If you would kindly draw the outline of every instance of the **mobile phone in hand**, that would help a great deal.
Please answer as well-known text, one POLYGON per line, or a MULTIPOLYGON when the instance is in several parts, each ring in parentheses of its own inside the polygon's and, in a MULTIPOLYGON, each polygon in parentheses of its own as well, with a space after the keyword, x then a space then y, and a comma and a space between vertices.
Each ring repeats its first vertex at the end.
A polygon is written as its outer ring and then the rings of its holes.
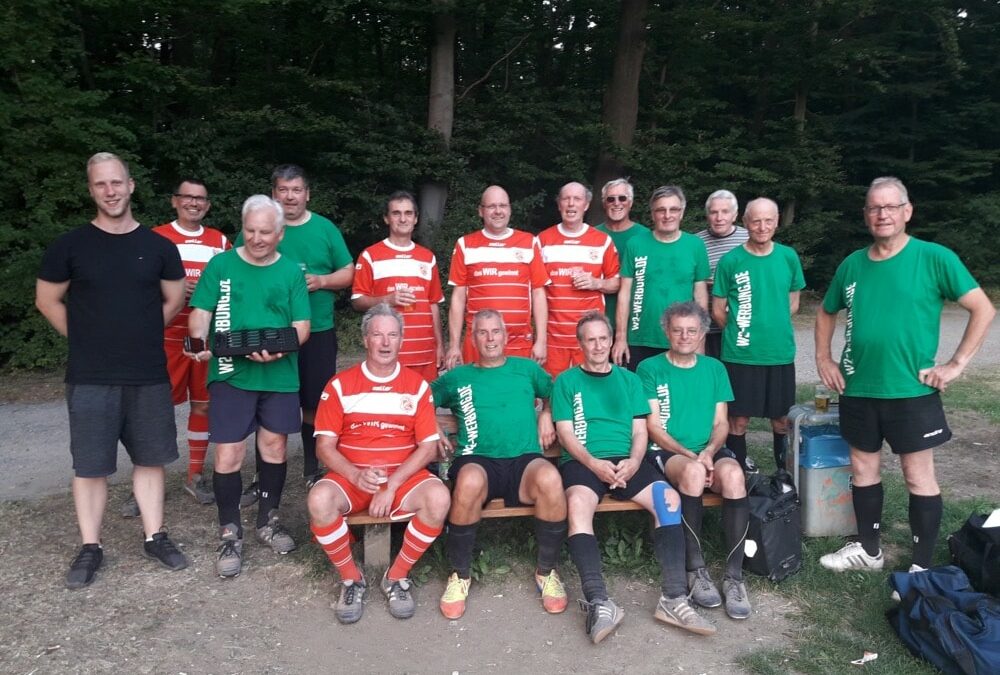
POLYGON ((184 350, 188 352, 196 354, 206 350, 206 348, 204 339, 200 338, 196 338, 189 336, 185 336, 184 341, 184 350))

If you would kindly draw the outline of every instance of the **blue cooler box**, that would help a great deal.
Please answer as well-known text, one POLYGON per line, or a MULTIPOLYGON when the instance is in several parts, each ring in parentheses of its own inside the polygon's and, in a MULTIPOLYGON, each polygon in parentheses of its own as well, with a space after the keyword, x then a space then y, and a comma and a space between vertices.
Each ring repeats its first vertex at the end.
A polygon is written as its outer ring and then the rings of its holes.
POLYGON ((793 407, 789 413, 791 432, 789 438, 788 469, 794 478, 801 502, 803 534, 812 537, 856 534, 857 528, 852 499, 852 478, 849 446, 839 434, 839 408, 832 404, 827 412, 817 412, 813 403, 793 407))

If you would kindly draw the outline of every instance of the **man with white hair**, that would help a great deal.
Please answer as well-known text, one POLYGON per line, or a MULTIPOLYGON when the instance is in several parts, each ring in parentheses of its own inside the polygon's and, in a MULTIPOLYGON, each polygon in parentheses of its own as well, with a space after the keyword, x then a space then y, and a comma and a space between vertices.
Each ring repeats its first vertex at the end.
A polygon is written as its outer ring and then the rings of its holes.
MULTIPOLYGON (((748 241, 749 235, 746 229, 736 224, 739 209, 737 197, 730 190, 720 189, 709 195, 705 204, 707 227, 695 234, 705 243, 708 256, 711 277, 708 282, 708 294, 712 294, 715 273, 719 260, 727 253, 748 241)), ((705 339, 705 354, 717 359, 721 358, 722 329, 713 319, 710 329, 705 339)))
MULTIPOLYGON (((634 187, 625 177, 608 181, 601 189, 602 205, 606 215, 606 221, 595 228, 609 235, 621 257, 629 240, 637 235, 647 232, 647 227, 631 219, 631 209, 634 203, 634 187)), ((605 295, 606 315, 614 332, 616 323, 617 294, 605 295)))

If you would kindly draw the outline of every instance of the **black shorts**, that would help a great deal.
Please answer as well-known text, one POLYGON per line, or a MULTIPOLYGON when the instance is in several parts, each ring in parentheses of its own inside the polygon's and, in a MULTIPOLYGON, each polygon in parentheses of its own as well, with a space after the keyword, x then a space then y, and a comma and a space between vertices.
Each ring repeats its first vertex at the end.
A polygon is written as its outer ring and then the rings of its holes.
MULTIPOLYGON (((624 488, 617 488, 611 489, 608 484, 602 481, 591 471, 577 460, 571 460, 561 465, 560 470, 562 475, 564 488, 569 488, 576 485, 582 485, 591 489, 597 496, 599 500, 610 493, 613 498, 624 501, 631 500, 643 490, 654 482, 665 480, 662 472, 657 470, 656 465, 648 461, 642 461, 633 477, 629 480, 624 488)), ((628 456, 605 458, 611 462, 616 464, 628 456)))
POLYGON ((643 346, 637 346, 629 345, 629 360, 627 364, 627 369, 633 372, 635 372, 639 364, 645 359, 665 353, 668 349, 664 348, 643 346))
POLYGON ((730 381, 734 396, 734 400, 728 404, 728 415, 738 417, 754 417, 774 419, 786 417, 795 400, 795 370, 794 363, 768 366, 752 365, 724 362, 730 381))
POLYGON ((259 427, 278 434, 289 434, 299 432, 301 425, 298 394, 294 392, 267 392, 243 390, 224 382, 214 382, 208 386, 212 403, 209 408, 209 440, 214 443, 237 443, 244 440, 259 427))
POLYGON ((302 346, 297 356, 300 382, 299 396, 301 408, 308 410, 316 410, 323 390, 335 373, 338 347, 337 338, 335 328, 324 331, 311 333, 309 339, 302 346))
POLYGON ((850 446, 866 452, 879 452, 885 439, 894 454, 904 454, 921 451, 939 446, 951 439, 952 435, 947 423, 939 393, 935 392, 924 396, 896 399, 881 399, 840 395, 839 416, 841 434, 850 446))
POLYGON ((709 331, 705 338, 705 355, 709 356, 718 360, 721 360, 722 335, 722 331, 718 329, 714 329, 709 331))
MULTIPOLYGON (((647 461, 651 462, 661 473, 665 473, 665 464, 675 453, 665 450, 650 451, 647 455, 647 461)), ((726 447, 722 447, 717 450, 713 456, 713 464, 718 462, 723 459, 732 459, 738 462, 735 453, 726 447)))
POLYGON ((65 394, 69 416, 70 446, 75 475, 82 478, 94 478, 105 477, 115 473, 117 466, 118 442, 122 442, 134 465, 154 467, 166 465, 178 458, 175 418, 170 383, 143 385, 115 385, 67 384, 65 394))
POLYGON ((543 455, 539 453, 529 453, 515 458, 497 459, 471 455, 456 457, 449 469, 449 479, 454 483, 461 468, 469 464, 474 464, 482 467, 486 473, 487 479, 487 493, 484 504, 495 498, 503 498, 505 506, 511 507, 521 505, 519 498, 519 490, 524 472, 529 464, 536 459, 543 459, 543 455))

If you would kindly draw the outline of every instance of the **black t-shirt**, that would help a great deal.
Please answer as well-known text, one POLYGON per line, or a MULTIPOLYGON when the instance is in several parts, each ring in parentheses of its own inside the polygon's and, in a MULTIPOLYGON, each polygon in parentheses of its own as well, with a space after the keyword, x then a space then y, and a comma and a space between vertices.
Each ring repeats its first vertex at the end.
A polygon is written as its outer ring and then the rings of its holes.
POLYGON ((70 282, 67 298, 69 357, 65 381, 71 384, 95 384, 128 385, 154 384, 168 381, 163 343, 163 324, 161 280, 180 280, 185 275, 177 247, 165 238, 141 226, 126 234, 109 234, 91 223, 62 235, 51 244, 43 256, 39 279, 55 283, 70 282))

